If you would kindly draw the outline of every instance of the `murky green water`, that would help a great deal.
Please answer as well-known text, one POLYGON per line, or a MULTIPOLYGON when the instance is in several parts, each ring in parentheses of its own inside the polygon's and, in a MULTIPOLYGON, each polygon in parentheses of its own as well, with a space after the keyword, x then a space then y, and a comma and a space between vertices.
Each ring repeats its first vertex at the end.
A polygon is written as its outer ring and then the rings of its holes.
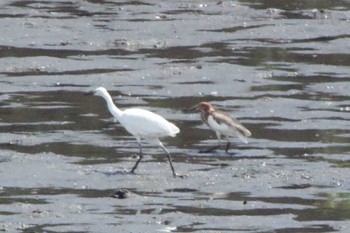
POLYGON ((349 113, 350 109, 349 82, 349 39, 350 5, 348 1, 260 1, 74 1, 3 1, 0 5, 0 231, 17 232, 301 232, 348 232, 350 215, 349 186, 349 113), (111 116, 101 98, 83 95, 88 91, 101 85, 108 89, 119 107, 139 106, 156 112, 177 125, 182 131, 176 138, 162 139, 173 156, 176 171, 187 176, 183 179, 173 179, 166 158, 160 149, 146 146, 145 158, 134 175, 128 173, 135 162, 138 149, 136 142, 111 116), (225 154, 224 149, 202 155, 199 150, 214 145, 216 141, 215 133, 202 124, 198 113, 190 113, 183 110, 201 101, 209 101, 238 118, 254 134, 247 145, 232 139, 231 155, 225 154), (125 189, 130 192, 125 200, 111 197, 118 189, 125 189))

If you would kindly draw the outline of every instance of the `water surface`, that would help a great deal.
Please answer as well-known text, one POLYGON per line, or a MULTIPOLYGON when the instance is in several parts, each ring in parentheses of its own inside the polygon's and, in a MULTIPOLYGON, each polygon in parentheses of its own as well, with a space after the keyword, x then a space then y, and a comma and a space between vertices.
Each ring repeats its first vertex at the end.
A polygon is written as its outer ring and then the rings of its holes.
POLYGON ((2 31, 0 41, 0 230, 14 232, 290 232, 348 232, 350 215, 349 194, 349 112, 350 108, 349 85, 349 1, 218 1, 214 2, 186 1, 79 1, 71 2, 59 1, 4 1, 0 8, 0 26, 2 31), (176 124, 182 131, 177 137, 163 139, 164 144, 172 153, 176 172, 185 175, 185 179, 173 178, 166 158, 160 149, 147 145, 145 158, 134 175, 128 172, 135 162, 138 149, 136 142, 122 127, 113 120, 102 98, 83 95, 97 86, 106 86, 119 108, 138 106, 156 112, 176 124), (222 149, 212 153, 202 154, 198 151, 216 144, 215 134, 202 124, 198 113, 190 113, 183 110, 201 101, 209 101, 219 108, 224 109, 240 120, 254 134, 246 145, 233 138, 230 156, 222 149), (128 190, 128 199, 119 199, 111 197, 119 188, 128 190))

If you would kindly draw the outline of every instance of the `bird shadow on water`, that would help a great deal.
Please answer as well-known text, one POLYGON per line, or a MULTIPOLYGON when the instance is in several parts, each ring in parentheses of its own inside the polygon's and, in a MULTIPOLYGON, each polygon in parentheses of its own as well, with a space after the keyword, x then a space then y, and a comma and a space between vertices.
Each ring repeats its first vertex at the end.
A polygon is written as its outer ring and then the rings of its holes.
POLYGON ((215 146, 217 147, 207 148, 196 150, 196 154, 200 156, 213 156, 224 157, 239 157, 244 156, 242 152, 241 154, 239 150, 235 150, 227 151, 224 149, 219 148, 221 147, 215 146))
POLYGON ((108 171, 97 170, 93 170, 93 172, 94 172, 106 175, 106 176, 110 176, 123 175, 123 176, 128 175, 138 175, 135 173, 133 173, 129 171, 124 170, 108 171))

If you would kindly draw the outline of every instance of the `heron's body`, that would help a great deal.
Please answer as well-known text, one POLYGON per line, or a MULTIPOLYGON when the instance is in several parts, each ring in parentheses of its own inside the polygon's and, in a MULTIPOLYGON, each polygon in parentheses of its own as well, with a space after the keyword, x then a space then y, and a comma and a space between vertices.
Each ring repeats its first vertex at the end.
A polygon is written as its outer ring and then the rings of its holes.
MULTIPOLYGON (((208 102, 202 102, 192 108, 201 109, 201 118, 203 122, 207 125, 214 131, 215 131, 219 142, 218 145, 205 151, 206 152, 210 151, 220 146, 221 142, 221 134, 228 138, 233 136, 238 138, 245 143, 247 143, 246 137, 251 136, 251 132, 235 119, 226 113, 216 109, 208 102)), ((227 152, 230 144, 229 145, 229 140, 226 148, 226 152, 227 152)))
POLYGON ((141 143, 141 139, 144 139, 150 142, 152 142, 161 147, 167 154, 174 177, 176 174, 172 164, 170 154, 162 144, 159 138, 168 136, 175 137, 176 134, 180 132, 179 128, 173 124, 169 122, 161 116, 147 110, 142 109, 138 108, 132 108, 124 110, 119 109, 114 103, 111 97, 105 88, 100 87, 90 93, 96 95, 103 97, 106 100, 108 108, 111 113, 129 133, 135 137, 139 145, 140 153, 140 158, 132 169, 132 173, 136 169, 143 156, 141 143))

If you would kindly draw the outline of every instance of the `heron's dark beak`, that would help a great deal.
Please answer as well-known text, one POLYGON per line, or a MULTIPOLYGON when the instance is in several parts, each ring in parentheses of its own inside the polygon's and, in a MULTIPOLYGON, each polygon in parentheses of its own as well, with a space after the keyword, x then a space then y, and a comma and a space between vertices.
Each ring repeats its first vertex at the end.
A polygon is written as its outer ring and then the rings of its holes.
POLYGON ((92 91, 87 92, 84 94, 85 96, 94 95, 95 91, 94 90, 92 91))
POLYGON ((195 110, 198 110, 199 108, 199 104, 198 104, 196 105, 195 105, 189 108, 184 109, 183 111, 186 112, 191 112, 195 110))
POLYGON ((199 110, 199 104, 197 104, 193 106, 189 109, 190 111, 199 110))

